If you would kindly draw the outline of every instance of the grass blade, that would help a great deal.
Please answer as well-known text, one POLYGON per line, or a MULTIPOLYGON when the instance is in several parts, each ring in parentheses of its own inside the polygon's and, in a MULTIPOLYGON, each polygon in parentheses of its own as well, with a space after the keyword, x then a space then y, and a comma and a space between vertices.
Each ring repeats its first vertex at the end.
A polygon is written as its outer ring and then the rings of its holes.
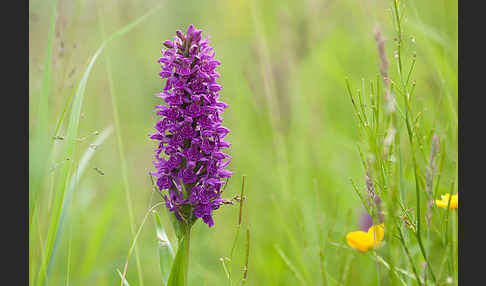
MULTIPOLYGON (((126 159, 125 158, 123 142, 121 132, 120 123, 117 106, 114 88, 114 83, 111 70, 110 58, 105 53, 105 66, 107 73, 109 87, 110 91, 113 114, 117 139, 118 150, 121 163, 122 178, 127 202, 128 213, 131 235, 134 235, 135 230, 134 225, 134 218, 133 209, 128 180, 126 159)), ((111 36, 104 42, 106 42, 115 37, 124 33, 125 33, 134 27, 143 20, 157 12, 163 6, 159 4, 159 6, 136 20, 111 36)), ((137 248, 135 248, 135 255, 140 285, 143 286, 142 268, 137 248)), ((99 26, 102 37, 105 38, 104 25, 102 19, 101 9, 98 5, 98 10, 99 26)))
POLYGON ((52 0, 52 9, 51 22, 49 28, 47 43, 46 59, 44 65, 44 70, 43 74, 41 90, 38 115, 39 125, 38 133, 41 138, 45 140, 42 141, 46 144, 48 135, 47 128, 48 130, 48 106, 49 108, 48 100, 50 91, 51 71, 52 62, 53 42, 54 34, 56 25, 57 13, 57 0, 52 0))
POLYGON ((302 275, 296 268, 293 264, 288 258, 283 251, 278 245, 274 245, 274 246, 277 251, 279 255, 287 266, 296 277, 299 282, 303 285, 307 285, 302 275))
POLYGON ((43 285, 47 275, 47 271, 57 233, 59 223, 66 189, 68 180, 71 174, 72 166, 72 159, 74 155, 80 117, 82 104, 84 99, 85 91, 89 76, 96 60, 103 50, 107 43, 131 30, 149 16, 153 14, 159 9, 154 9, 148 13, 114 33, 103 42, 91 59, 79 83, 73 99, 70 115, 66 138, 66 148, 64 154, 64 158, 70 158, 69 162, 63 164, 58 185, 58 189, 53 207, 53 211, 51 215, 46 245, 46 255, 41 264, 37 285, 43 285))
POLYGON ((147 219, 149 214, 159 206, 165 203, 163 202, 159 202, 150 208, 145 215, 139 228, 137 232, 134 237, 128 253, 127 258, 125 263, 122 277, 123 277, 121 286, 123 286, 123 282, 125 279, 128 266, 129 259, 135 248, 137 240, 145 223, 147 219))
POLYGON ((126 279, 119 270, 120 269, 117 269, 117 273, 118 273, 122 281, 124 286, 130 286, 130 285, 126 279))
POLYGON ((36 147, 39 150, 46 150, 49 138, 48 127, 48 100, 50 92, 51 70, 52 61, 53 39, 55 30, 57 14, 57 0, 53 0, 52 4, 51 21, 49 28, 47 43, 47 49, 40 94, 39 106, 37 118, 38 122, 38 127, 33 129, 33 139, 29 147, 30 158, 29 163, 29 226, 33 215, 33 211, 36 206, 38 197, 44 168, 42 167, 47 157, 47 152, 35 152, 32 148, 36 147))
POLYGON ((58 184, 58 189, 53 207, 54 207, 53 212, 51 215, 49 226, 48 237, 46 247, 47 252, 46 259, 42 262, 39 277, 37 284, 39 285, 43 285, 49 260, 50 260, 55 239, 57 235, 57 231, 64 199, 65 192, 67 187, 66 184, 70 175, 72 167, 72 159, 74 154, 78 129, 81 110, 88 78, 94 64, 97 58, 103 49, 106 43, 103 43, 92 58, 80 82, 76 91, 73 104, 71 110, 69 124, 67 132, 66 141, 67 142, 64 154, 64 158, 69 158, 69 161, 63 164, 60 177, 60 181, 58 184))
MULTIPOLYGON (((68 219, 70 215, 69 211, 71 210, 72 201, 75 188, 78 184, 80 179, 86 168, 90 160, 95 153, 95 149, 90 146, 85 152, 82 157, 79 163, 78 167, 70 181, 69 185, 66 192, 62 207, 59 224, 57 232, 58 232, 54 245, 53 252, 51 258, 50 265, 55 260, 57 247, 61 239, 65 223, 68 219)), ((103 131, 100 135, 91 145, 100 146, 108 137, 114 129, 110 126, 103 131)))
POLYGON ((115 215, 115 210, 120 204, 120 200, 117 188, 112 188, 109 194, 102 212, 97 217, 97 223, 90 236, 85 249, 83 259, 76 269, 79 277, 85 277, 98 266, 97 264, 101 260, 97 259, 103 254, 103 243, 109 235, 110 231, 109 225, 111 224, 115 215))
POLYGON ((407 285, 405 281, 403 280, 401 276, 398 275, 398 271, 399 272, 403 274, 412 279, 416 279, 414 275, 407 271, 396 267, 391 268, 389 264, 380 256, 375 253, 374 259, 378 262, 384 265, 388 270, 393 272, 402 284, 406 286, 407 285))
POLYGON ((172 263, 174 259, 175 254, 171 243, 166 234, 162 226, 159 214, 155 211, 153 211, 154 218, 156 229, 158 245, 161 272, 162 278, 164 285, 166 285, 169 275, 172 263))

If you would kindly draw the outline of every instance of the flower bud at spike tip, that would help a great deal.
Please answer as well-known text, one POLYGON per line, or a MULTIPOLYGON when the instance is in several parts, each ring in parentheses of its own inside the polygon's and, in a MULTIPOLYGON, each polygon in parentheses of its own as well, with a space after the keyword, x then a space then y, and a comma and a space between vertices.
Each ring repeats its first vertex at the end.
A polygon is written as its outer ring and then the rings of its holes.
POLYGON ((170 49, 174 47, 173 42, 168 40, 167 40, 163 42, 164 46, 170 49))
POLYGON ((223 119, 221 115, 228 105, 218 100, 222 86, 215 81, 220 76, 215 70, 221 63, 214 58, 214 52, 207 38, 202 39, 202 30, 198 30, 191 24, 188 28, 186 34, 178 30, 173 41, 168 40, 163 42, 165 49, 161 50, 162 56, 158 61, 161 65, 162 71, 158 73, 166 82, 163 91, 155 96, 164 100, 166 105, 155 105, 157 115, 161 116, 155 127, 156 131, 148 136, 152 139, 160 142, 155 152, 154 166, 157 170, 152 173, 156 178, 158 190, 164 191, 164 198, 166 206, 180 221, 188 219, 193 221, 200 217, 209 227, 214 226, 213 211, 219 208, 225 202, 221 196, 226 179, 234 173, 226 169, 231 157, 220 151, 232 145, 223 138, 231 131, 221 125, 223 119))
POLYGON ((183 41, 185 40, 185 37, 183 33, 179 30, 177 30, 176 33, 177 37, 183 41))

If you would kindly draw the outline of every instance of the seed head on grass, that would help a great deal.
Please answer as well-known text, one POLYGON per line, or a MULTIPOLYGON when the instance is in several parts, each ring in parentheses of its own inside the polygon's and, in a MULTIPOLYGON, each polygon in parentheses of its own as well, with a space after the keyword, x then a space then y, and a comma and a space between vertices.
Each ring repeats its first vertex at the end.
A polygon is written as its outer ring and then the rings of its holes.
POLYGON ((384 219, 383 215, 381 199, 378 195, 374 186, 373 180, 371 176, 370 168, 366 168, 366 175, 365 179, 366 183, 366 192, 368 196, 368 201, 370 208, 374 214, 372 215, 376 215, 376 219, 378 220, 378 223, 383 223, 384 219))
POLYGON ((214 225, 212 214, 224 202, 221 197, 222 187, 225 183, 222 179, 230 177, 233 173, 226 169, 229 163, 230 156, 220 151, 231 145, 223 139, 231 131, 221 125, 223 119, 221 115, 228 105, 218 100, 219 92, 222 88, 216 81, 220 74, 214 70, 221 63, 214 58, 213 48, 209 44, 208 38, 202 39, 202 30, 195 29, 191 23, 185 34, 178 30, 173 41, 167 40, 162 43, 167 48, 161 51, 162 56, 158 61, 161 65, 162 70, 159 74, 163 79, 167 79, 163 92, 156 95, 165 101, 166 105, 156 105, 157 115, 162 116, 155 126, 156 132, 149 137, 160 142, 155 152, 154 164, 157 170, 153 174, 157 179, 157 185, 160 190, 168 190, 164 197, 167 208, 180 220, 201 218, 210 227, 214 225))
POLYGON ((374 37, 376 41, 379 60, 379 69, 383 82, 385 86, 385 99, 387 103, 386 107, 388 112, 395 112, 395 101, 393 95, 390 90, 389 67, 389 61, 388 63, 385 47, 385 43, 386 39, 382 34, 380 26, 376 26, 374 32, 374 37))
MULTIPOLYGON (((439 148, 439 140, 438 136, 435 132, 432 138, 432 140, 430 155, 426 169, 426 184, 425 189, 429 198, 433 198, 432 187, 433 189, 434 177, 436 172, 436 168, 435 159, 437 155, 439 148)), ((431 222, 432 215, 433 201, 427 204, 426 220, 427 226, 430 226, 431 222)))
POLYGON ((379 59, 380 61, 379 66, 379 70, 383 81, 386 87, 390 84, 389 83, 388 73, 389 65, 386 54, 385 45, 385 40, 386 40, 382 34, 381 29, 378 25, 375 28, 374 33, 374 37, 377 43, 377 47, 379 59))

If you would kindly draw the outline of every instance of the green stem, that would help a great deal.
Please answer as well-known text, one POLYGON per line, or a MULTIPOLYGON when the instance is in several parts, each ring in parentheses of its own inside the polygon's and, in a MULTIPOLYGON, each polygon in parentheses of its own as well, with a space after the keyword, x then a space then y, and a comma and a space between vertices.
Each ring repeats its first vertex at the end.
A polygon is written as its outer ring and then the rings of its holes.
MULTIPOLYGON (((401 52, 402 39, 401 20, 398 0, 393 0, 394 5, 393 7, 395 16, 397 33, 397 56, 399 68, 398 72, 401 80, 401 86, 404 90, 403 95, 406 109, 405 114, 405 121, 411 149, 411 154, 413 163, 414 171, 416 195, 416 222, 417 230, 415 234, 422 254, 426 263, 434 283, 436 283, 436 278, 433 272, 422 241, 421 234, 421 223, 420 200, 420 189, 418 169, 415 153, 415 147, 413 139, 414 136, 410 120, 410 112, 411 108, 410 104, 411 98, 407 90, 407 85, 404 84, 401 52)), ((407 77, 407 82, 410 77, 410 73, 407 77)))
POLYGON ((399 6, 398 0, 394 0, 394 10, 397 32, 398 37, 397 38, 397 56, 400 79, 403 86, 403 71, 402 67, 401 50, 402 41, 401 22, 401 18, 399 13, 399 9, 398 4, 399 6))
POLYGON ((167 286, 187 286, 188 269, 189 259, 190 237, 191 226, 184 224, 184 228, 183 235, 179 237, 178 242, 178 248, 168 279, 167 286))
POLYGON ((453 270, 451 274, 454 277, 455 281, 458 281, 457 266, 458 248, 457 250, 458 232, 458 227, 457 214, 458 216, 457 210, 453 210, 454 214, 452 216, 452 235, 451 254, 450 252, 451 257, 451 261, 453 266, 453 270))
POLYGON ((401 230, 399 225, 395 222, 399 235, 399 239, 403 247, 408 258, 414 274, 419 285, 421 285, 421 282, 420 277, 415 266, 413 259, 407 246, 405 242, 404 236, 401 230))

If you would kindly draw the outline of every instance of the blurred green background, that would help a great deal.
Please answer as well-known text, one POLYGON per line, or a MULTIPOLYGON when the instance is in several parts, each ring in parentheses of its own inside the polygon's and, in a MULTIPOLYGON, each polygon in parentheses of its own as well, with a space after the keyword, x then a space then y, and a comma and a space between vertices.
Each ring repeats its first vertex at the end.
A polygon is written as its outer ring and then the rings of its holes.
MULTIPOLYGON (((345 285, 376 285, 375 262, 362 254, 347 264, 351 251, 345 244, 345 234, 358 228, 358 219, 363 209, 348 179, 364 184, 364 173, 356 146, 359 140, 358 125, 343 81, 348 77, 356 88, 362 79, 375 80, 378 73, 378 56, 373 33, 377 24, 386 38, 385 46, 393 72, 394 31, 389 1, 356 0, 174 1, 144 1, 122 0, 93 1, 59 0, 53 45, 51 86, 50 90, 48 136, 52 137, 64 107, 74 93, 88 62, 107 36, 159 6, 163 6, 125 35, 110 42, 95 63, 88 80, 80 120, 79 137, 87 137, 76 145, 75 165, 99 134, 111 126, 115 130, 96 150, 74 192, 73 202, 50 267, 49 285, 85 285, 119 285, 121 280, 115 269, 122 271, 132 239, 117 133, 121 134, 135 229, 139 227, 149 207, 160 201, 160 196, 153 191, 148 172, 152 170, 154 142, 147 138, 157 120, 153 105, 161 103, 155 96, 163 87, 158 62, 163 40, 172 39, 177 29, 185 30, 192 23, 209 37, 222 64, 218 69, 222 86, 221 99, 230 105, 223 117, 225 126, 232 129, 226 140, 233 144, 228 152, 233 156, 229 169, 234 172, 225 191, 225 197, 230 198, 240 193, 243 173, 247 176, 244 222, 251 235, 248 277, 248 285, 296 285, 300 283, 277 249, 281 249, 309 286, 321 283, 319 268, 319 235, 333 243, 326 246, 324 256, 327 273, 337 281, 346 265, 345 285), (119 114, 120 130, 116 130, 106 62, 112 73, 115 106, 119 114), (105 37, 100 33, 100 25, 104 25, 105 37)), ((417 60, 414 77, 417 83, 416 101, 422 108, 425 121, 445 136, 457 139, 457 125, 451 124, 457 117, 457 1, 438 0, 422 1, 405 1, 405 38, 409 53, 416 50, 417 60)), ((215 227, 210 228, 199 222, 192 229, 189 285, 228 285, 219 257, 229 256, 238 218, 238 205, 224 206, 215 213, 215 227)), ((29 68, 30 134, 36 127, 52 1, 29 0, 29 68)), ((55 153, 54 159, 43 166, 48 171, 39 191, 38 222, 30 227, 38 233, 31 239, 30 276, 37 275, 45 241, 58 168, 53 168, 66 159, 55 153)), ((142 270, 140 283, 134 255, 130 258, 127 275, 130 285, 162 285, 154 224, 150 216, 137 243, 142 270)), ((232 265, 234 277, 240 277, 244 258, 244 239, 241 235, 232 265)), ((452 160, 457 157, 457 142, 453 141, 446 147, 452 160)), ((169 235, 174 236, 163 206, 160 212, 169 235)), ((54 150, 62 148, 64 140, 54 140, 54 150)), ((46 152, 33 146, 30 156, 46 152)), ((64 135, 65 125, 60 128, 60 135, 64 135)), ((449 181, 442 187, 448 191, 449 181)))

